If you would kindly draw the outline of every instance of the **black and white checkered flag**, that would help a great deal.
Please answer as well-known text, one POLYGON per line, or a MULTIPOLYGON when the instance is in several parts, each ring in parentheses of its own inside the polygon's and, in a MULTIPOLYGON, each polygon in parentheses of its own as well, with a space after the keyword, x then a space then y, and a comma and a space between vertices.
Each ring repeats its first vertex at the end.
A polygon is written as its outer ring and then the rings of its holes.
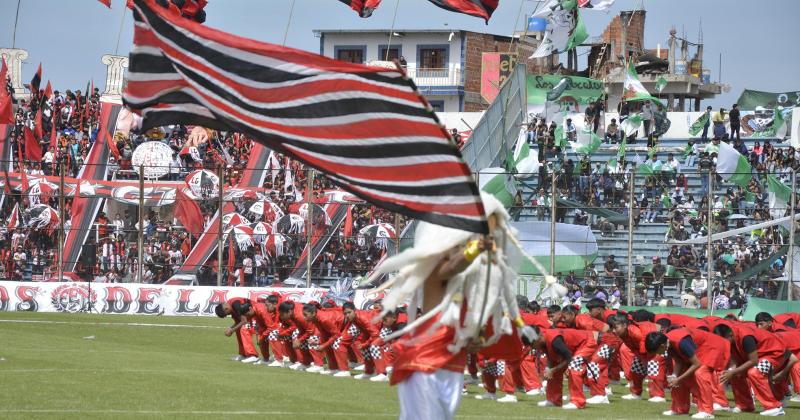
POLYGON ((571 360, 568 366, 569 369, 575 371, 582 371, 585 360, 582 356, 576 356, 571 359, 571 360))
POLYGON ((634 356, 631 366, 630 370, 631 372, 640 376, 645 376, 647 372, 646 373, 645 367, 637 356, 634 356))
POLYGON ((772 372, 773 366, 771 362, 767 360, 763 359, 761 359, 756 366, 756 369, 760 371, 763 375, 767 376, 772 372))

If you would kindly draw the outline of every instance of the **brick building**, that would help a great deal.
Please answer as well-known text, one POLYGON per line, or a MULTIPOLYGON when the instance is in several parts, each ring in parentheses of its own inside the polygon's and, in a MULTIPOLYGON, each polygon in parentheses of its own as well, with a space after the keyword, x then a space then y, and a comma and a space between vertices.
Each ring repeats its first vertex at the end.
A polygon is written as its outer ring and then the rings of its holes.
MULTIPOLYGON (((469 112, 485 110, 489 104, 481 95, 481 78, 485 53, 507 53, 525 58, 531 55, 535 46, 528 42, 519 45, 517 38, 505 36, 460 30, 407 30, 395 29, 391 35, 388 30, 315 30, 315 35, 320 38, 320 54, 341 60, 359 63, 390 60, 403 58, 406 63, 406 71, 437 112, 469 112)), ((526 60, 529 72, 538 72, 542 60, 526 60)))

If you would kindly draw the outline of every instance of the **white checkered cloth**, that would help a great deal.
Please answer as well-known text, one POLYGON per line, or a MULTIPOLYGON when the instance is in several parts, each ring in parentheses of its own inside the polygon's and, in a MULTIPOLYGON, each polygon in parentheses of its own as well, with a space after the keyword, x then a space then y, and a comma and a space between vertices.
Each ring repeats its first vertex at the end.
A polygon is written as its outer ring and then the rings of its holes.
POLYGON ((650 377, 656 377, 658 376, 660 371, 659 364, 657 360, 650 360, 647 364, 647 376, 650 377))
POLYGON ((773 369, 773 366, 771 362, 767 360, 761 358, 755 367, 758 370, 765 376, 769 376, 773 369))
MULTIPOLYGON (((389 328, 384 327, 383 329, 382 327, 379 333, 379 337, 384 340, 387 337, 392 333, 392 330, 389 328)), ((385 352, 390 350, 390 346, 387 342, 382 346, 382 350, 385 352)))
POLYGON ((637 356, 634 356, 630 369, 631 372, 640 376, 645 376, 647 372, 646 373, 645 367, 641 361, 637 356))
POLYGON ((277 341, 279 338, 279 331, 276 329, 274 329, 269 332, 267 337, 268 341, 277 341))
POLYGON ((497 361, 495 362, 487 362, 483 370, 484 374, 495 377, 500 377, 504 375, 506 366, 504 361, 497 361))
POLYGON ((299 335, 299 330, 296 329, 292 331, 291 338, 292 340, 296 339, 299 335))
POLYGON ((585 360, 583 357, 579 356, 574 356, 570 361, 568 367, 571 370, 575 371, 579 371, 579 372, 583 370, 583 365, 585 364, 585 360))
POLYGON ((300 349, 303 350, 315 349, 318 347, 319 343, 319 337, 315 335, 312 335, 306 340, 300 343, 300 349))
POLYGON ((598 364, 594 362, 590 362, 586 364, 587 372, 587 377, 590 379, 595 380, 599 379, 601 374, 601 370, 599 364, 598 364))
POLYGON ((342 337, 337 337, 331 345, 332 349, 337 350, 340 348, 342 339, 340 338, 342 337))
POLYGON ((361 349, 362 357, 363 355, 364 360, 381 360, 381 352, 380 347, 374 345, 370 345, 361 349))
POLYGON ((614 352, 613 348, 607 344, 603 344, 599 349, 597 352, 598 357, 603 358, 601 359, 609 360, 613 354, 614 352))
POLYGON ((348 328, 348 332, 351 337, 356 338, 360 334, 360 330, 359 329, 355 324, 351 324, 348 328))

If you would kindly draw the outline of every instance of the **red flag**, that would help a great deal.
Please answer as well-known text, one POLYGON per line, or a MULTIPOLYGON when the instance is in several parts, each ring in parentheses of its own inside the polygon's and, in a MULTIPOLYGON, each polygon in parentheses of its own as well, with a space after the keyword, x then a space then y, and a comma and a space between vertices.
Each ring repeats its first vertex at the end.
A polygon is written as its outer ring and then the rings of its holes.
POLYGON ((33 132, 26 126, 24 127, 25 147, 25 156, 27 160, 34 161, 42 161, 42 150, 41 146, 38 141, 35 137, 33 132))
POLYGON ((43 139, 43 110, 41 105, 37 111, 35 119, 34 129, 34 133, 37 139, 43 139))
POLYGON ((111 9, 111 0, 99 0, 99 1, 110 9, 111 9))
POLYGON ((8 172, 4 170, 3 175, 4 173, 4 193, 8 195, 12 194, 11 183, 11 182, 8 176, 8 172))
POLYGON ((80 194, 81 184, 81 180, 76 180, 76 186, 74 194, 70 212, 71 220, 79 220, 79 216, 83 209, 84 200, 80 194))
POLYGON ((0 124, 14 124, 15 122, 12 107, 12 98, 7 89, 6 90, 7 68, 5 59, 2 59, 2 66, 0 69, 0 124))
POLYGON ((49 80, 44 91, 44 95, 42 99, 44 101, 45 101, 50 98, 53 94, 53 92, 50 81, 49 80))
POLYGON ((106 140, 110 151, 117 161, 119 161, 121 157, 120 153, 117 147, 115 142, 110 133, 106 130, 104 134, 106 140))
POLYGON ((7 229, 8 231, 12 231, 16 229, 16 228, 20 226, 19 213, 19 204, 17 203, 14 208, 8 220, 7 229))
POLYGON ((202 213, 198 204, 181 190, 181 188, 176 188, 176 193, 174 215, 192 236, 199 236, 204 230, 204 222, 202 213))
POLYGON ((344 232, 343 233, 345 238, 348 238, 352 236, 353 224, 352 211, 352 207, 351 205, 347 205, 347 210, 344 228, 344 232))
POLYGON ((477 17, 484 18, 487 24, 490 17, 499 4, 499 0, 428 0, 433 4, 443 9, 459 13, 463 13, 477 17))
POLYGON ((38 94, 40 86, 42 74, 42 67, 41 62, 38 67, 37 71, 31 81, 29 87, 32 94, 38 94))
POLYGON ((21 179, 21 186, 22 192, 23 194, 27 192, 28 191, 30 187, 28 181, 27 174, 24 168, 25 167, 20 167, 21 179))

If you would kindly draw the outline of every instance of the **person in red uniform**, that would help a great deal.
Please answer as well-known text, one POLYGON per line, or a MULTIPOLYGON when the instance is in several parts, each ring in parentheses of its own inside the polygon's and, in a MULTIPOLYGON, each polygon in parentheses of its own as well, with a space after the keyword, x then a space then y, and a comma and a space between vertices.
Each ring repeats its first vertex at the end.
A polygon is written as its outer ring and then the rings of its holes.
POLYGON ((306 372, 328 374, 348 369, 348 363, 346 358, 337 358, 331 346, 340 333, 344 319, 342 313, 338 308, 332 309, 320 309, 316 306, 311 304, 305 304, 303 307, 303 316, 305 321, 313 325, 319 338, 319 344, 312 351, 318 353, 319 358, 327 357, 329 370, 325 370, 322 365, 316 365, 307 369, 306 372))
POLYGON ((378 324, 374 323, 373 320, 375 313, 371 311, 357 311, 353 302, 345 302, 342 306, 344 318, 343 328, 348 330, 351 326, 357 328, 360 333, 353 342, 352 346, 354 350, 360 351, 364 361, 365 370, 363 374, 354 375, 354 379, 369 379, 376 375, 386 375, 386 367, 380 347, 371 343, 379 337, 379 333, 378 324))
POLYGON ((800 358, 800 330, 786 327, 781 324, 773 324, 773 318, 767 313, 763 312, 756 315, 756 323, 758 328, 775 333, 783 342, 787 348, 794 356, 783 370, 774 375, 773 382, 782 382, 786 376, 790 377, 793 386, 794 396, 789 400, 793 402, 800 402, 800 363, 795 362, 800 358))
POLYGON ((585 409, 586 401, 583 388, 586 364, 593 354, 597 351, 599 333, 592 331, 587 331, 567 329, 540 329, 536 328, 538 337, 531 343, 531 347, 545 353, 548 358, 548 365, 542 377, 548 381, 546 387, 546 400, 539 403, 539 407, 562 406, 563 386, 563 376, 567 372, 570 397, 570 403, 563 405, 562 409, 585 409))
MULTIPOLYGON (((278 301, 278 297, 270 295, 263 301, 258 301, 251 306, 251 312, 248 314, 252 319, 255 324, 257 332, 257 341, 262 358, 254 364, 267 364, 270 358, 270 333, 273 331, 277 317, 275 311, 275 305, 278 301)), ((277 354, 281 351, 273 347, 273 352, 277 354)))
POLYGON ((379 336, 372 343, 380 348, 385 362, 387 375, 378 375, 369 379, 373 382, 389 382, 388 374, 393 368, 395 355, 391 345, 397 339, 388 341, 386 340, 389 335, 405 327, 405 322, 399 322, 398 310, 388 312, 382 318, 379 327, 379 336))
POLYGON ((787 327, 791 328, 795 328, 795 329, 800 327, 800 313, 785 313, 781 314, 777 314, 773 316, 774 321, 787 327))
MULTIPOLYGON (((621 378, 620 373, 622 369, 621 356, 623 348, 625 348, 628 356, 628 363, 626 367, 630 366, 630 362, 632 359, 632 354, 619 341, 616 351, 611 354, 611 358, 608 362, 609 366, 608 370, 609 386, 611 382, 618 383, 621 378)), ((619 311, 606 308, 606 303, 603 299, 593 298, 586 303, 587 313, 592 317, 606 324, 611 316, 617 315, 619 311)), ((611 388, 607 386, 606 394, 611 396, 611 388)), ((617 336, 610 334, 612 336, 605 340, 612 339, 617 336)))
POLYGON ((279 318, 281 322, 291 325, 291 344, 292 350, 295 354, 296 362, 288 368, 295 370, 307 370, 312 364, 316 366, 322 366, 322 360, 316 353, 312 354, 309 350, 312 345, 315 346, 318 344, 318 339, 314 334, 315 328, 303 318, 301 305, 295 303, 290 301, 284 301, 279 306, 279 318))
POLYGON ((654 322, 660 324, 663 330, 669 327, 680 327, 694 329, 703 329, 709 332, 708 325, 704 320, 682 314, 677 314, 664 313, 660 314, 656 314, 654 322))
POLYGON ((258 361, 258 355, 253 344, 252 330, 249 325, 251 321, 245 314, 252 311, 250 300, 246 298, 231 298, 227 302, 220 304, 215 307, 215 312, 218 317, 224 318, 231 314, 233 321, 233 325, 225 330, 225 335, 229 337, 235 333, 238 342, 239 354, 232 359, 246 363, 252 363, 258 361))
POLYGON ((286 341, 280 340, 280 333, 281 325, 278 314, 278 306, 280 302, 280 295, 276 293, 266 297, 264 304, 266 311, 264 317, 267 322, 266 329, 267 327, 266 345, 272 350, 273 360, 268 366, 273 367, 284 367, 284 358, 287 354, 286 347, 286 341))
POLYGON ((643 381, 645 377, 649 378, 648 387, 651 402, 665 402, 666 368, 666 362, 663 355, 657 355, 652 358, 648 356, 644 345, 644 341, 647 334, 660 331, 660 325, 648 321, 637 322, 629 321, 627 316, 618 314, 609 318, 609 324, 611 331, 620 338, 633 355, 631 363, 626 375, 630 383, 630 393, 620 398, 627 400, 640 400, 643 389, 643 381))
POLYGON ((617 353, 623 342, 613 334, 606 334, 609 330, 608 324, 597 320, 587 313, 581 314, 576 306, 569 305, 561 309, 559 321, 566 328, 605 333, 600 335, 600 341, 598 350, 587 363, 587 384, 590 390, 591 397, 586 402, 590 404, 608 404, 607 389, 609 383, 608 370, 610 361, 613 354, 617 353))
POLYGON ((781 314, 774 317, 770 314, 766 312, 760 312, 755 317, 755 322, 757 327, 771 332, 793 330, 797 328, 797 325, 794 321, 789 315, 791 314, 781 314))
POLYGON ((645 346, 648 353, 652 355, 668 353, 669 357, 674 364, 674 377, 668 378, 668 385, 671 390, 672 402, 670 410, 663 412, 666 416, 688 414, 690 407, 690 392, 699 410, 692 418, 703 419, 714 418, 715 390, 719 384, 715 373, 726 369, 730 360, 730 347, 727 341, 709 332, 697 329, 677 328, 666 333, 658 332, 649 333, 645 339, 645 346))
POLYGON ((729 341, 731 350, 731 367, 720 375, 720 380, 724 383, 730 383, 732 388, 736 405, 733 411, 738 412, 742 411, 750 412, 755 410, 750 388, 764 409, 761 414, 765 416, 778 416, 784 414, 781 402, 783 395, 777 395, 780 389, 786 389, 778 384, 770 384, 770 378, 774 372, 781 371, 789 360, 791 355, 778 337, 767 331, 741 323, 730 322, 719 324, 713 329, 713 333, 729 341))

